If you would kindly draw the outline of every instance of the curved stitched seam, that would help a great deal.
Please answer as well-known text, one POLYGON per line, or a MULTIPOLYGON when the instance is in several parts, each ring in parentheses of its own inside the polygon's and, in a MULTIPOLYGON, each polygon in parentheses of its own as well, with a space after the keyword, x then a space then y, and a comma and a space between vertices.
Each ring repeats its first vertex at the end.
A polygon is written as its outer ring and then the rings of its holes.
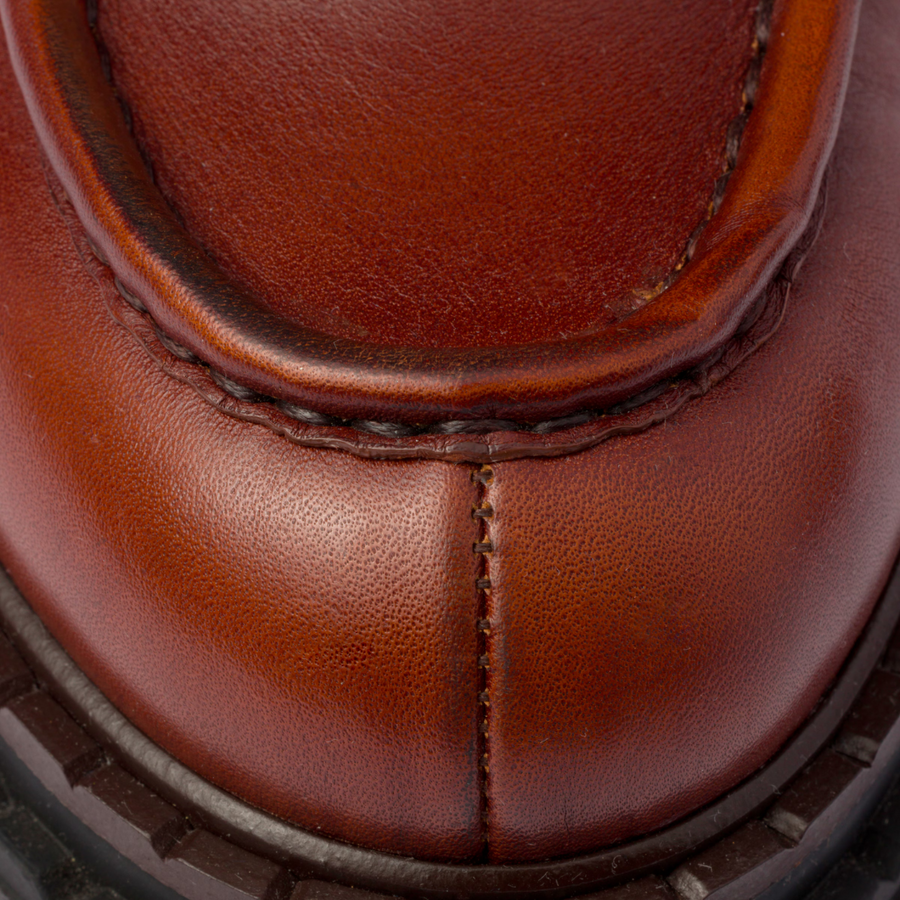
POLYGON ((489 643, 491 627, 489 603, 491 587, 491 556, 493 549, 490 526, 494 513, 493 505, 487 500, 488 489, 493 480, 493 467, 489 464, 484 464, 471 470, 471 479, 477 489, 476 499, 472 509, 472 516, 478 524, 476 541, 473 545, 473 552, 478 555, 475 584, 477 601, 476 620, 477 648, 477 697, 479 712, 478 723, 477 748, 482 840, 486 856, 490 837, 489 754, 491 699, 490 692, 490 676, 491 660, 489 643))
POLYGON ((736 166, 739 149, 750 113, 753 107, 763 60, 768 45, 770 22, 774 0, 761 0, 757 10, 751 46, 752 51, 741 93, 741 108, 726 130, 723 171, 716 180, 705 216, 692 232, 681 256, 671 272, 650 291, 639 293, 644 303, 649 302, 671 287, 685 266, 691 259, 701 236, 721 205, 728 182, 736 166))
MULTIPOLYGON (((150 320, 162 344, 178 358, 206 369, 221 389, 242 402, 273 404, 287 416, 308 426, 327 428, 343 427, 388 438, 412 437, 421 435, 488 434, 503 432, 545 433, 577 427, 607 416, 621 413, 654 399, 667 388, 721 355, 722 347, 704 361, 686 372, 664 379, 619 404, 604 409, 583 411, 549 418, 536 423, 494 418, 453 420, 445 419, 430 425, 412 425, 396 421, 347 419, 320 412, 258 392, 235 381, 202 360, 163 331, 141 301, 124 287, 98 249, 90 245, 97 259, 113 273, 117 289, 126 301, 150 320)), ((742 90, 742 107, 726 131, 723 172, 717 180, 704 218, 693 231, 679 260, 670 274, 642 297, 647 303, 670 287, 692 257, 700 237, 720 206, 730 177, 734 170, 741 141, 754 100, 769 34, 769 23, 773 0, 764 0, 759 5, 753 32, 752 53, 742 90)), ((98 0, 88 0, 87 15, 104 74, 121 107, 129 131, 145 162, 150 178, 155 182, 150 158, 134 133, 132 113, 113 81, 110 55, 100 36, 98 0)), ((176 217, 180 218, 160 190, 160 195, 176 217)))
MULTIPOLYGON (((651 402, 667 390, 684 381, 690 380, 721 357, 732 346, 740 340, 751 323, 759 316, 760 308, 757 302, 732 339, 699 364, 677 375, 666 378, 621 403, 608 407, 574 413, 533 423, 525 423, 512 420, 486 419, 447 420, 433 424, 419 426, 387 421, 349 420, 307 409, 291 402, 260 394, 252 389, 238 383, 198 358, 189 350, 175 341, 162 331, 139 299, 130 293, 114 275, 115 288, 124 300, 151 323, 160 342, 173 356, 206 371, 214 383, 227 394, 244 403, 265 405, 270 404, 289 417, 304 425, 326 429, 347 428, 363 433, 396 439, 419 436, 468 434, 477 435, 507 432, 543 434, 574 428, 602 419, 622 414, 651 402)), ((112 272, 99 250, 88 240, 89 245, 98 262, 112 272)))

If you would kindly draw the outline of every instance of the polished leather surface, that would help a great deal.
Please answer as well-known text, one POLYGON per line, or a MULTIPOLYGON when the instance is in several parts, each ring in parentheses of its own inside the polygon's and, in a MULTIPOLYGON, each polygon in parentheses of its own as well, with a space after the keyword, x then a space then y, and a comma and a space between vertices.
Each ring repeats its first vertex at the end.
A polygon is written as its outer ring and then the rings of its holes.
POLYGON ((484 347, 560 339, 600 329, 644 304, 680 262, 692 232, 707 219, 716 181, 726 167, 726 131, 742 107, 742 87, 753 52, 755 0, 621 3, 578 0, 530 5, 438 0, 370 4, 257 1, 199 3, 100 0, 96 27, 109 56, 112 82, 132 113, 135 134, 152 163, 156 183, 192 233, 229 275, 281 316, 335 336, 403 347, 484 347))
POLYGON ((706 802, 753 771, 801 723, 849 650, 882 586, 900 544, 900 482, 894 458, 900 434, 897 278, 900 183, 891 173, 900 140, 900 86, 896 74, 900 16, 892 4, 871 2, 866 11, 842 134, 831 171, 825 225, 793 289, 782 329, 727 380, 660 426, 563 459, 495 462, 492 481, 480 489, 471 480, 472 467, 429 461, 378 462, 292 444, 269 429, 227 417, 155 364, 108 312, 120 300, 108 268, 97 262, 41 154, 12 72, 0 67, 0 314, 0 558, 48 626, 99 687, 146 733, 206 777, 272 812, 347 841, 431 859, 481 859, 511 861, 574 853, 660 826, 706 802), (477 524, 470 515, 479 494, 494 507, 489 527, 488 734, 479 738, 477 524), (489 760, 482 798, 478 759, 483 750, 489 760))
POLYGON ((497 464, 486 496, 492 507, 490 722, 488 796, 492 858, 498 861, 568 854, 644 832, 698 807, 755 770, 785 740, 833 678, 889 573, 900 539, 900 352, 900 315, 895 288, 900 278, 900 182, 895 163, 900 144, 900 8, 884 1, 867 5, 861 27, 853 79, 829 176, 827 209, 822 231, 793 286, 784 323, 776 336, 711 393, 655 429, 565 459, 497 464))
MULTIPOLYGON (((437 445, 455 443, 445 435, 467 426, 491 432, 504 428, 541 434, 567 427, 567 416, 589 410, 598 414, 706 361, 744 326, 757 298, 806 226, 836 131, 853 42, 858 4, 855 0, 777 0, 772 11, 771 43, 766 15, 760 17, 744 87, 747 111, 752 97, 758 114, 749 116, 743 136, 729 126, 725 154, 731 172, 720 208, 699 236, 695 251, 670 287, 620 321, 564 340, 508 345, 502 338, 488 347, 396 347, 316 331, 281 316, 229 279, 187 230, 153 184, 104 71, 109 68, 78 0, 28 0, 0 5, 14 66, 45 151, 91 238, 127 290, 145 306, 163 331, 220 373, 265 402, 287 401, 293 418, 363 431, 415 434, 434 429, 437 445)), ((520 319, 524 310, 516 305, 509 316, 520 319)))
POLYGON ((479 854, 481 846, 475 709, 476 682, 473 487, 465 468, 417 462, 387 464, 293 446, 268 431, 228 419, 164 374, 109 314, 100 288, 83 262, 48 189, 37 144, 6 59, 2 65, 0 295, 2 299, 0 489, 1 558, 53 632, 125 714, 190 766, 248 800, 315 830, 405 854, 456 860, 479 854))

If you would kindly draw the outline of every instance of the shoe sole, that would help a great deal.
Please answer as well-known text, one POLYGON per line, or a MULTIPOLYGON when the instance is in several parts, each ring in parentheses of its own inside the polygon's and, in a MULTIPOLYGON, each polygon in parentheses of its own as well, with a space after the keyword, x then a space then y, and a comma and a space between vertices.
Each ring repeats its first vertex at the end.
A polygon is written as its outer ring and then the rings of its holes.
POLYGON ((319 837, 261 812, 208 783, 175 760, 130 724, 82 673, 46 629, 6 576, 0 575, 0 623, 13 642, 0 644, 0 735, 7 758, 18 760, 61 805, 140 869, 189 900, 254 897, 264 900, 372 900, 372 891, 433 900, 456 897, 480 900, 501 896, 555 900, 591 892, 591 900, 637 900, 672 896, 685 900, 794 897, 834 862, 827 850, 848 844, 862 817, 873 809, 900 763, 900 632, 890 639, 900 617, 900 579, 896 572, 832 689, 778 755, 743 784, 703 810, 655 834, 604 851, 570 859, 512 866, 447 865, 400 858, 319 837))

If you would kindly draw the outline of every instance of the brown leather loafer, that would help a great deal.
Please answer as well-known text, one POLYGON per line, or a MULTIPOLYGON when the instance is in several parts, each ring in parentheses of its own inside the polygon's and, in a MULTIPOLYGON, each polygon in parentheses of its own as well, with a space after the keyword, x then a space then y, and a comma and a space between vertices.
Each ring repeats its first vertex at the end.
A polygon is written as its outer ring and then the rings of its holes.
POLYGON ((0 736, 8 764, 140 870, 184 897, 336 898, 348 890, 426 898, 743 898, 798 895, 827 869, 823 847, 846 846, 900 763, 900 650, 890 655, 900 587, 891 577, 900 544, 900 310, 894 292, 900 271, 900 5, 885 0, 808 0, 439 2, 0 0, 6 43, 0 70, 0 557, 10 577, 0 585, 0 736))

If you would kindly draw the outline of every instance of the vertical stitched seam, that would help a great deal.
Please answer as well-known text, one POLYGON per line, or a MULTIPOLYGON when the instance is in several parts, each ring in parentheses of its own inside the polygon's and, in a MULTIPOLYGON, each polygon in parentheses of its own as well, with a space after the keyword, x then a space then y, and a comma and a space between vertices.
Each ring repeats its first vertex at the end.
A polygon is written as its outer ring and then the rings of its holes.
POLYGON ((478 737, 477 755, 481 805, 481 825, 483 852, 486 858, 490 832, 490 816, 488 782, 489 774, 490 698, 490 682, 489 678, 491 665, 489 640, 491 627, 489 608, 491 585, 491 556, 493 549, 490 524, 494 513, 492 506, 486 499, 488 486, 493 482, 493 471, 490 465, 484 465, 472 471, 471 477, 477 488, 476 500, 472 510, 473 517, 478 524, 476 541, 473 545, 473 551, 478 557, 475 582, 477 601, 476 620, 478 677, 477 681, 478 737))

